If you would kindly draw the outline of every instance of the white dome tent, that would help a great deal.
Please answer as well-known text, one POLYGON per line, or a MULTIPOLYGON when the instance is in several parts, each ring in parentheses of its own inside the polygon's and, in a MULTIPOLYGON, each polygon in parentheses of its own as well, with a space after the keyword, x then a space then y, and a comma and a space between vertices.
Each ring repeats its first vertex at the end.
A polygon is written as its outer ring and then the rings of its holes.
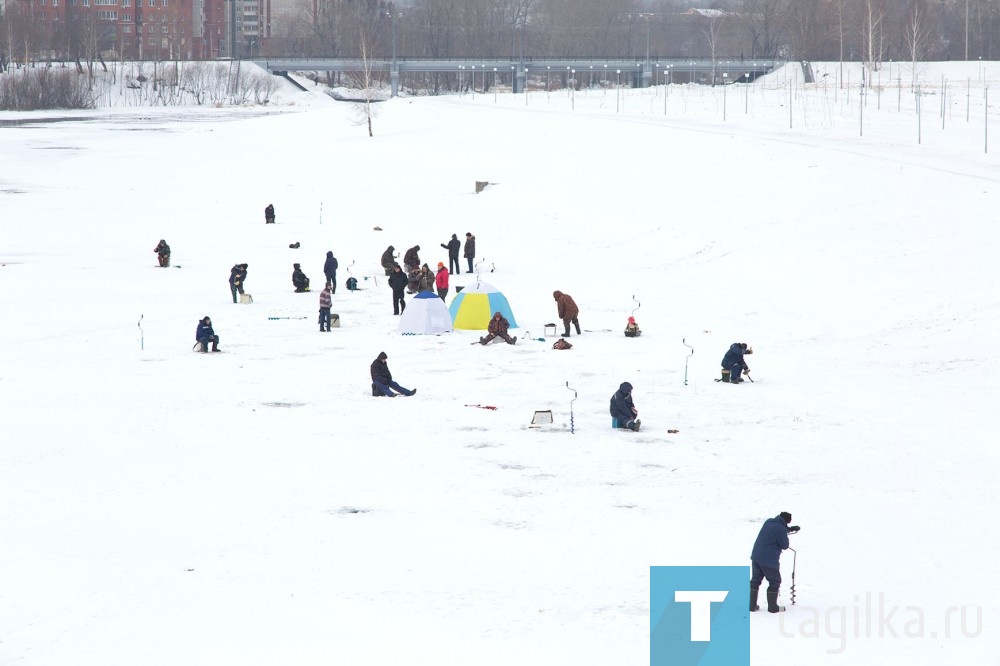
POLYGON ((453 328, 451 316, 442 299, 434 293, 425 291, 419 293, 407 303, 399 321, 398 332, 407 335, 426 334, 435 335, 452 332, 453 328))

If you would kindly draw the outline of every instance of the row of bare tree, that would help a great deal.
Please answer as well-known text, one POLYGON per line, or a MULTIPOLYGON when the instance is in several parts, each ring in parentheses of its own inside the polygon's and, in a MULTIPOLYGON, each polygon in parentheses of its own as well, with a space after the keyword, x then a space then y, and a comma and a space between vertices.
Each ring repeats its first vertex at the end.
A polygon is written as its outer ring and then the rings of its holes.
POLYGON ((274 56, 318 55, 347 58, 359 54, 359 33, 368 31, 374 51, 384 58, 395 52, 401 57, 453 57, 512 58, 583 56, 670 58, 711 57, 713 53, 753 59, 866 60, 911 59, 915 50, 919 59, 1000 59, 1000 3, 996 0, 719 0, 710 4, 681 0, 413 0, 404 7, 375 0, 316 2, 304 0, 300 10, 273 24, 264 52, 274 56))
MULTIPOLYGON (((522 58, 541 57, 625 57, 675 58, 724 56, 751 59, 854 60, 876 63, 887 60, 1000 58, 1000 0, 719 0, 709 3, 692 0, 411 0, 397 4, 387 0, 291 0, 290 9, 274 10, 266 39, 255 40, 256 53, 265 56, 305 56, 358 57, 362 51, 375 58, 402 57, 522 58)), ((52 57, 92 62, 106 47, 109 26, 90 19, 65 23, 57 33, 45 34, 12 1, 0 19, 0 60, 8 62, 52 57)), ((151 53, 146 58, 168 57, 151 53)))

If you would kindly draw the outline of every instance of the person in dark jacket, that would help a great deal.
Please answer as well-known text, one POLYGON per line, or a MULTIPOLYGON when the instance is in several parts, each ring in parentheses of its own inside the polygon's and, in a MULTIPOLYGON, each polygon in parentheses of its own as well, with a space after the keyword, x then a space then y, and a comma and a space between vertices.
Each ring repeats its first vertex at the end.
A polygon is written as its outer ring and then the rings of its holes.
POLYGON ((171 251, 169 246, 164 239, 160 239, 158 245, 154 248, 154 252, 158 254, 158 262, 160 267, 169 267, 170 263, 170 257, 171 251))
POLYGON ((410 390, 403 387, 393 380, 387 365, 387 356, 385 352, 381 352, 372 364, 370 369, 372 382, 372 396, 379 396, 396 397, 397 393, 392 392, 394 390, 405 396, 411 396, 416 393, 416 389, 410 390))
POLYGON ((403 263, 407 270, 411 272, 415 270, 419 270, 421 263, 419 257, 420 245, 415 245, 415 246, 407 250, 405 254, 403 263))
POLYGON ((750 612, 760 609, 757 603, 760 584, 766 578, 769 584, 766 594, 769 613, 776 613, 784 610, 777 602, 781 578, 779 566, 780 553, 789 547, 788 534, 798 532, 800 527, 790 525, 793 516, 787 512, 782 512, 777 516, 765 521, 757 537, 751 554, 752 566, 752 577, 750 583, 750 612))
POLYGON ((409 282, 408 278, 402 271, 401 267, 395 263, 392 273, 389 278, 388 282, 393 294, 393 305, 394 315, 400 315, 405 309, 405 290, 409 282))
POLYGON ((383 267, 386 276, 391 276, 394 268, 397 264, 395 257, 395 249, 391 244, 381 256, 381 266, 383 267))
POLYGON ((309 291, 309 278, 301 271, 300 264, 296 263, 293 266, 292 282, 296 293, 300 293, 309 291))
POLYGON ((336 272, 338 268, 338 262, 331 251, 328 251, 326 255, 326 260, 324 264, 324 274, 331 287, 331 293, 335 294, 336 288, 336 272))
POLYGON ((210 317, 206 316, 198 323, 196 330, 196 341, 202 345, 201 352, 209 352, 209 342, 212 346, 211 351, 216 352, 221 351, 218 349, 219 337, 215 334, 210 317))
POLYGON ((269 204, 265 209, 265 224, 271 224, 275 223, 275 210, 273 204, 269 204))
POLYGON ((736 384, 744 381, 740 376, 742 372, 749 372, 749 368, 745 362, 744 358, 744 354, 753 354, 752 350, 747 343, 733 343, 724 356, 721 363, 723 371, 722 381, 736 384))
POLYGON ((633 403, 632 394, 633 386, 627 382, 623 382, 611 398, 610 403, 610 413, 613 418, 617 420, 618 427, 635 431, 639 430, 641 424, 641 420, 636 418, 639 413, 633 403))
POLYGON ((464 249, 464 256, 467 260, 468 264, 468 269, 467 273, 473 273, 473 263, 476 253, 475 238, 470 232, 466 232, 466 239, 464 249))
POLYGON ((453 234, 450 241, 446 244, 441 244, 441 247, 447 249, 449 253, 449 265, 448 269, 450 274, 456 274, 460 273, 459 260, 459 251, 461 247, 461 241, 458 241, 457 234, 453 234))
POLYGON ((488 344, 498 337, 504 340, 509 344, 513 345, 516 344, 516 338, 511 337, 508 333, 509 326, 509 322, 500 312, 496 312, 488 325, 488 335, 480 338, 480 342, 483 346, 488 344))
POLYGON ((563 322, 565 330, 564 337, 570 337, 570 323, 574 325, 578 336, 582 334, 581 328, 578 319, 579 308, 571 296, 560 291, 553 291, 553 297, 557 304, 557 315, 563 322))
POLYGON ((237 264, 232 267, 229 282, 231 289, 232 298, 234 303, 238 303, 238 294, 241 295, 244 293, 244 284, 247 274, 248 264, 245 263, 241 264, 237 264))
POLYGON ((435 278, 435 284, 438 296, 445 302, 449 289, 449 272, 441 261, 437 263, 438 269, 435 278))

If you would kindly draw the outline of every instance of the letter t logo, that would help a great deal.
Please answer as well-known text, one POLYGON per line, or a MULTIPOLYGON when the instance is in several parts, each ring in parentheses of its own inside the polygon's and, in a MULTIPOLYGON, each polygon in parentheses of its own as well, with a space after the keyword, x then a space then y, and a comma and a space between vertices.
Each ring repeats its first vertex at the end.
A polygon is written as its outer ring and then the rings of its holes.
POLYGON ((677 590, 674 596, 675 602, 687 602, 691 604, 690 638, 691 642, 707 642, 711 640, 711 602, 723 602, 728 595, 728 591, 687 591, 677 590))

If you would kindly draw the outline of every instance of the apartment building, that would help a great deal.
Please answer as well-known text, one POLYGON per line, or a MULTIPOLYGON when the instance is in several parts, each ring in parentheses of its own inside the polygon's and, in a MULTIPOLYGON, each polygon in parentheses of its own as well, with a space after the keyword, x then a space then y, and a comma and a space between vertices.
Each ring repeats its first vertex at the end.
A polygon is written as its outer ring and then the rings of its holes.
POLYGON ((224 57, 249 57, 260 51, 266 32, 267 0, 7 0, 7 8, 15 7, 31 27, 34 49, 40 57, 73 58, 99 54, 106 58, 143 59, 210 59, 224 57))

